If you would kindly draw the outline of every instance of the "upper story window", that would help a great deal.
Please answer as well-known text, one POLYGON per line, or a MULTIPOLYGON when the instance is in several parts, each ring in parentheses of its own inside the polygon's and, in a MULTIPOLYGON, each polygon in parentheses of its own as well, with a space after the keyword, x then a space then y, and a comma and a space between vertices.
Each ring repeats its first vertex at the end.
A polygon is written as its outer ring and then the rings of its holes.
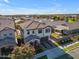
POLYGON ((12 35, 12 33, 9 33, 9 35, 12 35))
POLYGON ((4 34, 4 36, 7 36, 7 34, 4 34))
POLYGON ((27 34, 30 34, 30 32, 31 31, 27 30, 27 34))
POLYGON ((33 30, 32 33, 33 34, 36 32, 33 30))
POLYGON ((38 29, 38 33, 42 33, 42 29, 38 29))
POLYGON ((44 30, 46 31, 44 32, 49 33, 50 31, 50 29, 48 28, 44 30))

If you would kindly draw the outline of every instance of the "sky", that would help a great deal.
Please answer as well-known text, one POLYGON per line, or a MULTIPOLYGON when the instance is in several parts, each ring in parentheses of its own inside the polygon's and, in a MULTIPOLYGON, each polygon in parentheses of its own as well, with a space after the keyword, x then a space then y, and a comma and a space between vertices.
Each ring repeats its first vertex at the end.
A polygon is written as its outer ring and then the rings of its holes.
POLYGON ((79 0, 0 0, 0 14, 8 15, 19 14, 56 14, 69 13, 79 13, 79 0))

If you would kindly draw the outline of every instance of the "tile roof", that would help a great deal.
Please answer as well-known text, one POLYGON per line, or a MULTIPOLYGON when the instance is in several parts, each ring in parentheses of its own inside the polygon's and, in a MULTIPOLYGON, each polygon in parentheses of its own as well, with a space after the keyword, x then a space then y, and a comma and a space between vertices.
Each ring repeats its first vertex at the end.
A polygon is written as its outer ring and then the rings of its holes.
POLYGON ((7 28, 15 29, 14 22, 13 20, 6 17, 0 17, 0 31, 3 30, 3 29, 9 27, 7 28))
POLYGON ((62 25, 63 24, 67 24, 67 22, 63 21, 58 20, 60 21, 55 21, 52 19, 39 19, 35 21, 41 21, 42 23, 46 23, 45 24, 53 27, 54 26, 62 25))
POLYGON ((26 28, 34 21, 28 20, 24 21, 26 22, 20 24, 21 28, 26 28))
POLYGON ((72 24, 68 23, 69 28, 70 30, 79 29, 79 22, 76 22, 72 24))
POLYGON ((39 23, 39 22, 34 21, 26 28, 29 29, 36 29, 38 27, 39 23))
POLYGON ((33 29, 44 28, 46 27, 46 24, 36 21, 32 20, 26 20, 25 22, 20 24, 21 28, 33 29))
POLYGON ((65 26, 69 27, 69 30, 78 29, 79 29, 79 21, 74 23, 70 23, 63 21, 51 21, 53 22, 49 21, 45 21, 46 23, 47 24, 53 27, 55 26, 55 27, 59 26, 63 25, 61 26, 65 26))
POLYGON ((38 27, 36 28, 44 28, 48 26, 49 25, 43 24, 45 23, 40 23, 38 27))
POLYGON ((50 19, 33 19, 35 20, 31 19, 33 20, 26 20, 26 22, 25 22, 21 24, 20 24, 22 28, 26 27, 28 29, 34 29, 39 28, 43 28, 47 26, 52 26, 54 28, 60 26, 64 26, 65 28, 65 26, 69 28, 69 30, 78 29, 79 27, 79 22, 74 23, 72 24, 65 21, 60 21, 62 20, 56 21, 51 21, 54 19, 48 20, 50 19))

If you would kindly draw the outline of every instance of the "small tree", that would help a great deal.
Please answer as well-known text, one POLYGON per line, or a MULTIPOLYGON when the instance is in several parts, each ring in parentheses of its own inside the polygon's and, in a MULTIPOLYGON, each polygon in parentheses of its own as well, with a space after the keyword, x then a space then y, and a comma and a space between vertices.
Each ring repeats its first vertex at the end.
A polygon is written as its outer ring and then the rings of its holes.
POLYGON ((27 58, 28 59, 32 59, 35 53, 35 51, 34 47, 28 44, 24 44, 26 45, 22 44, 19 48, 17 45, 17 48, 16 46, 12 52, 12 59, 26 59, 27 58))

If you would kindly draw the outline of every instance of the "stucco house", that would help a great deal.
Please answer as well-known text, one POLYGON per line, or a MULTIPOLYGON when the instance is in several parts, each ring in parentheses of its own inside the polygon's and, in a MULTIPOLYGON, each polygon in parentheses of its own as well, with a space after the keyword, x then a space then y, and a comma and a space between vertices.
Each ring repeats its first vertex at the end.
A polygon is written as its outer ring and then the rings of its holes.
POLYGON ((50 21, 47 20, 43 21, 43 22, 50 26, 53 26, 51 27, 55 30, 53 31, 56 32, 63 34, 74 34, 79 33, 79 21, 73 23, 69 23, 65 21, 59 21, 61 20, 57 21, 50 21))
POLYGON ((70 24, 72 23, 67 23, 67 25, 69 28, 69 30, 65 30, 64 33, 67 34, 78 34, 79 32, 79 21, 74 23, 70 24))
POLYGON ((0 17, 0 48, 10 46, 15 46, 16 45, 15 36, 15 30, 14 21, 11 19, 4 17, 0 17))
POLYGON ((64 21, 59 20, 57 21, 53 21, 53 19, 48 19, 50 20, 46 19, 48 20, 44 19, 39 19, 41 22, 47 24, 47 25, 52 27, 53 31, 53 33, 57 33, 55 34, 59 35, 60 39, 63 38, 69 37, 68 36, 69 35, 75 35, 79 34, 79 21, 72 23, 71 23, 64 21), (66 36, 66 35, 67 35, 67 36, 66 36))
POLYGON ((52 30, 51 31, 52 27, 47 25, 47 24, 36 21, 32 20, 25 19, 27 20, 25 22, 20 24, 21 30, 22 33, 24 38, 24 42, 27 42, 32 40, 41 39, 43 37, 48 37, 46 36, 50 37, 52 30))
POLYGON ((28 42, 30 39, 33 39, 33 36, 34 38, 39 39, 39 38, 42 38, 42 37, 49 36, 51 35, 51 33, 57 33, 58 35, 60 35, 60 38, 64 38, 62 37, 64 34, 67 34, 68 35, 68 34, 76 34, 76 33, 79 33, 79 22, 75 22, 75 23, 69 23, 65 21, 61 21, 60 19, 59 21, 55 21, 53 19, 26 19, 26 21, 23 23, 20 24, 20 26, 22 30, 21 30, 24 37, 24 39, 27 39, 28 42), (46 33, 46 31, 50 31, 50 32, 46 33), (27 38, 30 37, 30 39, 27 38), (50 29, 50 30, 49 30, 50 29), (41 33, 40 32, 41 32, 41 33), (31 36, 31 37, 30 37, 31 36))

